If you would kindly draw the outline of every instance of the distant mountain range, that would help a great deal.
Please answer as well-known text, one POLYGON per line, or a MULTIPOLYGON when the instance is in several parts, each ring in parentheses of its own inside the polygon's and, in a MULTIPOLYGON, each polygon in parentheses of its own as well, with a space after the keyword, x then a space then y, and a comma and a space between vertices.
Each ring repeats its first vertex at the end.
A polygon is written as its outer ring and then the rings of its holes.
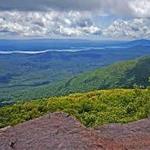
POLYGON ((57 40, 53 39, 54 40, 46 39, 39 39, 23 40, 19 40, 15 39, 17 40, 0 40, 0 51, 34 51, 51 50, 59 50, 76 49, 80 49, 84 50, 84 48, 92 48, 90 47, 96 48, 100 48, 125 47, 145 46, 150 46, 150 40, 143 39, 139 40, 131 41, 100 41, 82 40, 76 40, 78 39, 69 40, 61 39, 57 40))
MULTIPOLYGON (((72 92, 81 91, 86 91, 94 89, 99 89, 119 87, 133 87, 133 84, 135 84, 146 86, 149 84, 145 80, 138 83, 139 79, 133 76, 129 73, 129 69, 136 69, 134 64, 140 65, 136 62, 141 60, 131 61, 119 64, 114 64, 122 61, 126 61, 138 58, 139 57, 146 56, 150 55, 150 40, 143 40, 123 42, 115 42, 109 41, 102 42, 96 41, 62 40, 54 41, 56 40, 46 40, 44 46, 44 41, 39 40, 23 41, 24 40, 18 41, 16 40, 12 41, 8 41, 0 40, 0 52, 7 45, 13 48, 22 46, 24 53, 10 53, 15 51, 13 50, 9 50, 10 54, 0 54, 0 101, 4 101, 25 100, 39 98, 57 95, 61 95, 72 92), (51 47, 55 46, 54 51, 39 53, 41 51, 33 49, 35 53, 33 55, 31 49, 36 47, 33 46, 39 46, 39 48, 47 46, 51 47), (73 49, 75 51, 65 51, 69 48, 73 49), (32 48, 24 51, 28 46, 32 48), (61 51, 55 51, 57 47, 61 51), (37 45, 37 41, 40 43, 37 45)), ((139 72, 133 72, 134 75, 139 75, 144 66, 139 67, 139 72)), ((148 69, 150 65, 147 59, 147 67, 145 70, 149 76, 148 69)), ((147 75, 146 78, 147 81, 147 75)))
POLYGON ((142 39, 141 40, 137 40, 129 42, 128 43, 129 45, 136 46, 150 46, 150 40, 142 39))
MULTIPOLYGON (((4 101, 8 100, 12 102, 12 100, 27 100, 47 97, 52 96, 67 95, 71 93, 82 92, 86 92, 95 90, 100 89, 104 89, 125 88, 134 88, 134 86, 137 86, 145 88, 149 86, 150 84, 149 80, 150 76, 150 56, 146 56, 148 57, 143 57, 138 59, 117 63, 114 64, 109 66, 79 74, 71 78, 68 77, 68 79, 57 82, 54 84, 44 84, 32 86, 27 86, 21 90, 20 91, 20 86, 16 87, 6 88, 10 90, 6 93, 8 97, 2 99, 2 101, 4 101), (10 97, 12 96, 13 98, 10 97)), ((5 88, 0 91, 5 91, 5 88)), ((5 93, 1 93, 2 96, 5 93)))

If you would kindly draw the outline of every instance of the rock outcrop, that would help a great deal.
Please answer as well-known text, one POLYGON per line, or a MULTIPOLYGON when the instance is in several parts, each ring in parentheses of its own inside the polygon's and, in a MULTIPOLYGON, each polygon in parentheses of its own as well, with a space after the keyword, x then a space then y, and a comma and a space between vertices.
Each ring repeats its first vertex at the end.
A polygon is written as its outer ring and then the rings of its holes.
POLYGON ((20 124, 16 126, 3 129, 0 130, 0 150, 150 150, 150 119, 146 119, 132 123, 124 125, 115 124, 107 125, 99 127, 92 129, 87 128, 82 125, 75 119, 63 113, 51 113, 53 114, 46 115, 42 117, 20 124))

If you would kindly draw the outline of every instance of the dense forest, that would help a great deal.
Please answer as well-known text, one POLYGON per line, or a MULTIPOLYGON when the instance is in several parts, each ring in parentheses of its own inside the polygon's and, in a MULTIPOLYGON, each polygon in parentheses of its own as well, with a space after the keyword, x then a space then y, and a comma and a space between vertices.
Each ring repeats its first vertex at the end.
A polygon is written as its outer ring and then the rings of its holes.
POLYGON ((51 96, 56 96, 67 95, 71 93, 82 92, 86 92, 94 90, 106 89, 121 88, 133 88, 134 86, 138 86, 144 88, 145 88, 150 85, 149 83, 150 71, 150 57, 148 56, 146 57, 142 57, 134 60, 117 63, 110 65, 110 66, 83 73, 74 77, 69 78, 61 81, 54 84, 41 86, 39 87, 26 87, 26 89, 19 91, 18 91, 16 86, 16 88, 11 88, 7 91, 1 89, 1 93, 7 97, 1 98, 1 102, 7 100, 11 102, 16 101, 28 100, 35 99, 43 98, 43 97, 47 98, 51 96))
MULTIPOLYGON (((0 54, 0 106, 4 104, 1 103, 12 103, 19 100, 28 100, 41 98, 45 97, 63 95, 75 92, 90 91, 96 89, 107 89, 113 87, 127 87, 129 88, 133 86, 133 84, 143 85, 147 85, 147 79, 141 82, 142 77, 140 81, 134 78, 134 76, 143 65, 143 64, 137 63, 137 68, 139 65, 139 69, 134 67, 134 62, 139 61, 133 59, 150 55, 150 40, 120 41, 111 41, 69 40, 30 40, 0 40, 0 45, 1 49, 0 54), (124 78, 125 80, 129 77, 130 81, 128 83, 124 83, 124 78), (118 71, 116 78, 113 72, 118 71), (132 62, 126 62, 119 64, 124 61, 128 61, 133 60, 132 62), (125 73, 123 78, 121 77, 123 73, 125 73), (133 64, 133 72, 129 71, 132 69, 133 64), (84 80, 84 74, 87 77, 84 80), (117 66, 117 62, 120 62, 117 66)), ((141 72, 144 76, 148 71, 144 69, 144 74, 141 72)), ((146 63, 148 66, 149 64, 148 59, 146 63)))
POLYGON ((107 67, 102 68, 97 70, 84 73, 75 77, 74 77, 64 84, 64 87, 61 88, 62 92, 62 93, 71 92, 79 92, 84 91, 82 92, 98 89, 103 89, 122 88, 133 88, 134 86, 138 86, 144 88, 145 88, 150 85, 149 81, 150 73, 150 57, 144 57, 131 61, 122 62, 111 65, 107 67))

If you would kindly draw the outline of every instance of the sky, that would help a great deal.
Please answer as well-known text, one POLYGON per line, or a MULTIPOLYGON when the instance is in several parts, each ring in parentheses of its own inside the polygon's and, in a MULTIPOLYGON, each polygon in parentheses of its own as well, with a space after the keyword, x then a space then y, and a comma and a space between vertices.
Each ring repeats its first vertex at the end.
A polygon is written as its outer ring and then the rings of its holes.
POLYGON ((79 38, 102 39, 126 39, 124 40, 133 39, 150 39, 150 0, 23 0, 0 0, 0 39, 15 38, 54 38, 79 38))

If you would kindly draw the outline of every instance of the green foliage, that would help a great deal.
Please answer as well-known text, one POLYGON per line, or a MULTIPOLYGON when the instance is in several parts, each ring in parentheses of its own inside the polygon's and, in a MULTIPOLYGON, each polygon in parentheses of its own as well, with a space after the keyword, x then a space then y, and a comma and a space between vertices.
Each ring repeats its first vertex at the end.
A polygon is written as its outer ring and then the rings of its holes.
POLYGON ((70 96, 55 97, 22 103, 20 102, 10 106, 0 107, 0 127, 4 127, 10 125, 15 125, 22 122, 38 117, 50 112, 62 111, 74 116, 82 122, 85 126, 89 127, 93 127, 99 125, 110 123, 125 123, 148 117, 150 114, 150 93, 149 89, 134 89, 130 90, 120 89, 115 89, 111 90, 103 90, 86 93, 74 94, 68 95, 70 96))
POLYGON ((150 85, 149 81, 150 73, 150 57, 145 57, 135 60, 118 63, 99 69, 81 74, 75 77, 74 77, 64 84, 63 88, 61 88, 62 93, 66 93, 81 92, 89 91, 99 89, 103 89, 122 88, 144 88, 149 86, 150 85))
MULTIPOLYGON (((121 88, 145 88, 149 86, 150 86, 150 81, 149 83, 150 77, 150 57, 144 57, 131 61, 127 61, 119 63, 114 64, 107 67, 100 68, 93 71, 83 73, 79 75, 78 74, 79 72, 84 71, 91 70, 91 67, 87 66, 83 69, 82 66, 76 73, 72 73, 68 74, 65 72, 59 73, 57 72, 61 70, 61 68, 58 69, 54 71, 47 72, 47 74, 44 74, 40 72, 36 72, 36 76, 37 75, 41 76, 35 79, 39 82, 41 81, 38 79, 45 79, 46 76, 48 82, 50 79, 50 83, 38 85, 35 84, 34 86, 30 83, 33 86, 12 86, 9 88, 5 88, 5 86, 1 85, 2 87, 0 90, 0 101, 7 101, 24 100, 28 100, 42 98, 44 97, 47 98, 51 96, 55 96, 66 95, 71 93, 82 92, 86 92, 94 90, 104 89, 121 88), (55 74, 59 74, 62 75, 61 77, 55 74), (53 75, 54 79, 51 77, 53 75), (43 76, 39 75, 43 74, 43 76)), ((27 82, 31 82, 35 81, 31 74, 27 74, 30 79, 26 80, 23 77, 21 85, 22 84, 30 84, 27 82)), ((70 62, 69 66, 69 71, 71 68, 75 68, 75 66, 70 66, 71 65, 72 65, 70 62)), ((65 67, 61 67, 63 71, 67 69, 63 69, 65 67)), ((16 78, 19 80, 21 79, 16 78)))

